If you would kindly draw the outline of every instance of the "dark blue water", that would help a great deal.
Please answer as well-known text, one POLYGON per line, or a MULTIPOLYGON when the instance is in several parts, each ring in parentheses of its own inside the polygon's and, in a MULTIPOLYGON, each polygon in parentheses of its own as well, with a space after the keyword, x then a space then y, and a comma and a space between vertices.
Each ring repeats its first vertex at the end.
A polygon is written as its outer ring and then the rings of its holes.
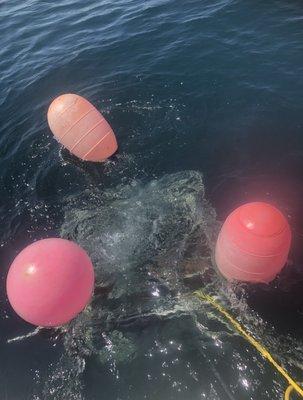
POLYGON ((281 399, 286 382, 213 311, 190 297, 191 290, 201 286, 218 297, 275 355, 299 381, 303 379, 302 315, 303 255, 302 181, 303 177, 303 6, 301 1, 195 0, 99 0, 83 1, 7 0, 0 2, 0 189, 1 330, 0 397, 4 399, 169 400, 281 399), (35 329, 18 319, 8 305, 5 294, 5 278, 10 262, 23 247, 34 240, 49 236, 61 236, 75 240, 91 254, 96 269, 97 285, 93 304, 63 331, 42 331, 29 338, 19 338, 35 329), (250 200, 267 200, 275 204, 288 216, 295 237, 288 270, 269 287, 233 287, 221 280, 214 271, 211 255, 219 223, 235 206, 250 200), (47 107, 55 96, 71 91, 85 96, 102 111, 116 132, 120 151, 105 164, 82 163, 63 150, 53 138, 46 122, 47 107))

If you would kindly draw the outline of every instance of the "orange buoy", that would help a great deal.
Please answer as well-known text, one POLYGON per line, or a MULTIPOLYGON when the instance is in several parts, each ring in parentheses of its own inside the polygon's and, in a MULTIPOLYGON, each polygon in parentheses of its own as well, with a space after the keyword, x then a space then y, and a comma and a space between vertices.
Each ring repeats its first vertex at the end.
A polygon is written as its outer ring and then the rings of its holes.
POLYGON ((94 270, 91 260, 85 251, 75 243, 61 238, 48 238, 33 243, 20 252, 13 262, 9 270, 7 278, 7 293, 10 304, 19 316, 28 322, 38 326, 49 327, 56 327, 67 323, 82 311, 91 299, 94 286, 94 270))
POLYGON ((288 222, 282 213, 276 208, 269 204, 261 202, 254 202, 243 205, 232 212, 228 217, 222 227, 216 244, 215 257, 216 263, 221 273, 229 280, 234 280, 250 282, 262 282, 267 283, 274 279, 286 263, 290 247, 291 239, 291 231, 288 222))
POLYGON ((108 123, 98 110, 88 101, 84 98, 75 94, 65 94, 56 98, 50 105, 47 116, 49 126, 57 140, 73 154, 83 160, 97 162, 104 161, 116 152, 118 146, 114 132, 108 123))

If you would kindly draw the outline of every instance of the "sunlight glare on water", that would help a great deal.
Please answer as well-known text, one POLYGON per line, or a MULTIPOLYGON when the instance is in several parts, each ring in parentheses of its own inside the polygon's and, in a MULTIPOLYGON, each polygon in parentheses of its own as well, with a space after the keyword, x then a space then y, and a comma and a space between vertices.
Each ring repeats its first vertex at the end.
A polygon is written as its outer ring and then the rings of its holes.
POLYGON ((125 400, 172 400, 281 399, 286 383, 212 308, 191 297, 192 291, 200 287, 212 294, 244 324, 295 376, 302 377, 302 225, 302 179, 303 169, 302 132, 303 52, 302 5, 301 1, 177 0, 77 1, 12 0, 0 2, 0 90, 1 244, 2 282, 0 315, 2 364, 0 370, 1 395, 8 399, 125 400), (5 277, 11 261, 22 248, 34 240, 53 236, 60 236, 75 240, 87 250, 93 259, 97 279, 93 303, 66 328, 53 331, 36 330, 16 317, 5 298, 5 277), (295 234, 289 271, 269 287, 226 284, 217 274, 213 267, 212 252, 220 223, 238 204, 255 200, 272 201, 288 216, 295 234), (68 92, 83 95, 101 111, 114 129, 119 143, 119 152, 104 164, 83 163, 73 157, 54 140, 46 122, 47 107, 56 96, 68 92))

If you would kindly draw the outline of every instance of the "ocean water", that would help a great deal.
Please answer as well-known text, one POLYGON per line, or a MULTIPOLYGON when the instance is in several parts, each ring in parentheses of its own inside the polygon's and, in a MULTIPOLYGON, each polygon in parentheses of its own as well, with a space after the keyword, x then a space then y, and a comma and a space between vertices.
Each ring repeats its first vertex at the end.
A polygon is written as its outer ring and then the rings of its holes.
POLYGON ((302 216, 303 178, 303 6, 301 1, 195 0, 74 0, 1 0, 0 5, 0 237, 1 281, 0 303, 0 397, 9 400, 101 400, 196 400, 281 399, 287 384, 214 310, 190 296, 193 290, 200 287, 216 296, 283 364, 299 381, 303 381, 303 297, 303 220, 302 216), (82 245, 92 257, 96 272, 96 289, 92 304, 74 321, 63 330, 38 330, 19 319, 10 308, 5 295, 5 279, 11 261, 22 248, 34 240, 53 236, 69 237, 82 245), (270 286, 230 285, 215 272, 212 256, 215 240, 220 224, 232 209, 246 201, 269 200, 286 214, 293 230, 293 246, 287 268, 270 286), (54 140, 46 122, 46 111, 53 98, 68 91, 83 95, 99 108, 115 130, 119 144, 119 152, 104 164, 83 163, 70 155, 54 140))

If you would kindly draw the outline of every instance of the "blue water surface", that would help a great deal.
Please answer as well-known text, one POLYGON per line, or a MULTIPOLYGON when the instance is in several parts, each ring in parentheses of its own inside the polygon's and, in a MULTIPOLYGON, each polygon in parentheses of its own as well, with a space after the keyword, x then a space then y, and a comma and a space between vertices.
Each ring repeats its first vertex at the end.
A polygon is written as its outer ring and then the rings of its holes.
POLYGON ((1 334, 0 397, 8 400, 41 399, 171 400, 281 399, 286 382, 209 308, 191 298, 190 292, 201 285, 219 297, 298 379, 303 376, 302 320, 303 214, 302 210, 303 148, 303 6, 300 0, 115 0, 57 0, 1 0, 0 5, 0 185, 1 334), (63 331, 42 331, 32 337, 21 338, 35 329, 19 319, 10 308, 5 295, 5 278, 11 261, 22 248, 34 240, 52 236, 61 236, 75 240, 89 252, 96 268, 97 288, 92 306, 63 331), (253 199, 269 201, 278 206, 289 219, 294 235, 293 247, 287 272, 269 287, 234 287, 221 280, 214 271, 212 259, 214 240, 220 223, 234 207, 253 199), (53 138, 46 121, 47 107, 55 97, 66 92, 82 94, 102 111, 118 136, 119 152, 104 164, 84 163, 69 155, 53 138))

